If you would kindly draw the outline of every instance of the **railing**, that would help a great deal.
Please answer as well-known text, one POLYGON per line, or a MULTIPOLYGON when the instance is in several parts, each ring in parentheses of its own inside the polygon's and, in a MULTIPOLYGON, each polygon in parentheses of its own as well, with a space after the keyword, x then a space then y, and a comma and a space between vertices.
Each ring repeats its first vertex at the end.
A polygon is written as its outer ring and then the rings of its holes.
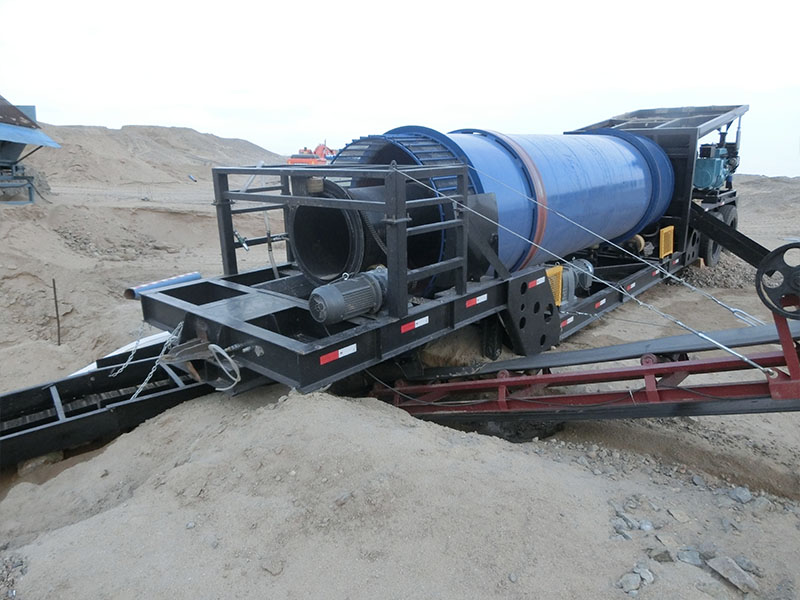
POLYGON ((257 212, 281 210, 286 224, 292 207, 307 206, 383 213, 382 222, 386 228, 386 248, 388 276, 388 309, 391 316, 402 317, 408 314, 408 284, 448 272, 454 272, 454 287, 458 294, 466 293, 467 271, 467 220, 464 215, 468 194, 468 173, 465 165, 424 166, 371 165, 339 167, 332 165, 281 165, 277 166, 234 168, 214 168, 213 175, 216 208, 224 275, 238 274, 236 253, 238 249, 261 244, 286 243, 287 261, 292 262, 292 248, 289 232, 284 231, 250 239, 241 238, 234 226, 234 216, 257 212), (447 257, 441 256, 439 260, 408 270, 408 237, 445 230, 453 230, 455 244, 447 257), (321 184, 326 177, 341 183, 369 180, 383 184, 384 194, 382 200, 358 200, 350 198, 321 197, 321 184), (412 182, 429 180, 435 177, 456 177, 457 193, 447 196, 440 195, 407 200, 407 186, 412 182), (434 205, 448 205, 452 207, 452 216, 448 215, 439 221, 409 227, 409 210, 434 205), (230 175, 278 177, 281 184, 247 189, 230 189, 230 175), (253 203, 257 206, 235 207, 239 202, 253 203))

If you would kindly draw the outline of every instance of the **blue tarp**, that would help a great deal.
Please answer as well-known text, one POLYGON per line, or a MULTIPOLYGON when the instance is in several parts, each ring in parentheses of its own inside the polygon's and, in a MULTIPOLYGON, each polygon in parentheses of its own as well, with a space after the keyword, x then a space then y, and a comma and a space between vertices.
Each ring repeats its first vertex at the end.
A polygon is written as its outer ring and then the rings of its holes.
POLYGON ((2 123, 0 123, 0 142, 4 141, 32 145, 59 148, 61 146, 39 129, 35 129, 2 123))

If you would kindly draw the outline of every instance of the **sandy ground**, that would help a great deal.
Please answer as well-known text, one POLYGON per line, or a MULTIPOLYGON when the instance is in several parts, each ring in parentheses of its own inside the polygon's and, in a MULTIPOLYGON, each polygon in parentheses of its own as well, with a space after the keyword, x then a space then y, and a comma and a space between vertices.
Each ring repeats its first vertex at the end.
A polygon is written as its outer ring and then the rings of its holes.
MULTIPOLYGON (((7 471, 0 481, 0 593, 21 598, 257 597, 408 598, 623 598, 618 582, 640 585, 631 595, 656 598, 740 598, 743 594, 711 568, 737 558, 752 598, 796 599, 800 564, 800 439, 797 414, 570 424, 554 438, 519 445, 421 422, 376 401, 296 394, 275 385, 232 399, 214 395, 174 408, 108 445, 21 476, 7 471), (750 498, 736 486, 749 486, 750 498)), ((208 277, 221 271, 208 165, 269 162, 271 154, 240 140, 222 140, 180 128, 48 128, 65 149, 33 156, 53 191, 35 206, 0 208, 0 392, 59 378, 137 337, 141 321, 139 303, 121 300, 126 286, 197 269, 208 277), (57 347, 51 281, 57 280, 63 345, 57 347)), ((739 176, 741 229, 772 248, 800 235, 800 180, 739 176)), ((639 307, 628 305, 572 338, 564 348, 581 348, 682 333, 639 307)), ((647 293, 644 299, 700 328, 736 327, 731 313, 679 286, 664 286, 647 293)), ((746 281, 749 269, 729 256, 720 272, 698 271, 690 276, 722 299, 765 319, 769 316, 746 281)), ((264 264, 267 257, 254 251, 242 256, 244 268, 264 264)), ((245 235, 257 235, 260 222, 243 223, 245 235)))

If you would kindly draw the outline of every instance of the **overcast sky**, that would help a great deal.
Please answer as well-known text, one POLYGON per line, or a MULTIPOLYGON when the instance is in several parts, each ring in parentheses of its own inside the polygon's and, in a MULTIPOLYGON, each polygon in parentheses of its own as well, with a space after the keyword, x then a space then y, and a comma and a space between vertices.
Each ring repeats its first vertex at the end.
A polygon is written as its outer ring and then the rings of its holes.
POLYGON ((366 2, 295 0, 251 2, 232 0, 210 2, 51 0, 0 0, 0 93, 13 103, 37 105, 39 119, 47 123, 116 126, 131 124, 184 126, 226 137, 241 137, 284 155, 326 139, 335 148, 355 138, 410 123, 446 131, 464 127, 490 128, 509 133, 558 133, 638 108, 718 104, 750 104, 743 126, 741 173, 800 176, 800 2, 792 1, 704 2, 575 2, 437 1, 366 2))

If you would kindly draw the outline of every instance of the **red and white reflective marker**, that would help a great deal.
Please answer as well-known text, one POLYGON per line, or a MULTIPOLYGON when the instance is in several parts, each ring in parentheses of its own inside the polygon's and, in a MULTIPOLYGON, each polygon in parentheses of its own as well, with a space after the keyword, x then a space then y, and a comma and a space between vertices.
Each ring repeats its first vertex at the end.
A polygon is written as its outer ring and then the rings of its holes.
POLYGON ((401 334, 403 334, 421 327, 429 323, 429 316, 425 316, 414 321, 403 324, 400 329, 401 334))
POLYGON ((537 286, 543 284, 546 280, 546 278, 547 277, 543 276, 535 280, 529 281, 526 288, 530 289, 537 286))
POLYGON ((604 298, 595 303, 594 308, 597 309, 606 304, 607 300, 608 299, 604 298))
POLYGON ((653 272, 652 270, 651 276, 655 277, 656 276, 657 276, 659 271, 658 270, 654 270, 653 272))
POLYGON ((324 365, 339 359, 346 356, 353 354, 357 351, 357 344, 353 344, 349 345, 332 352, 320 356, 319 363, 320 365, 324 365))
POLYGON ((625 288, 628 292, 629 291, 636 287, 636 282, 632 282, 625 288))
POLYGON ((484 294, 467 300, 465 304, 467 308, 471 307, 484 302, 488 300, 488 294, 484 294))
POLYGON ((574 320, 574 316, 570 316, 570 317, 561 322, 561 327, 562 329, 573 322, 574 320))

